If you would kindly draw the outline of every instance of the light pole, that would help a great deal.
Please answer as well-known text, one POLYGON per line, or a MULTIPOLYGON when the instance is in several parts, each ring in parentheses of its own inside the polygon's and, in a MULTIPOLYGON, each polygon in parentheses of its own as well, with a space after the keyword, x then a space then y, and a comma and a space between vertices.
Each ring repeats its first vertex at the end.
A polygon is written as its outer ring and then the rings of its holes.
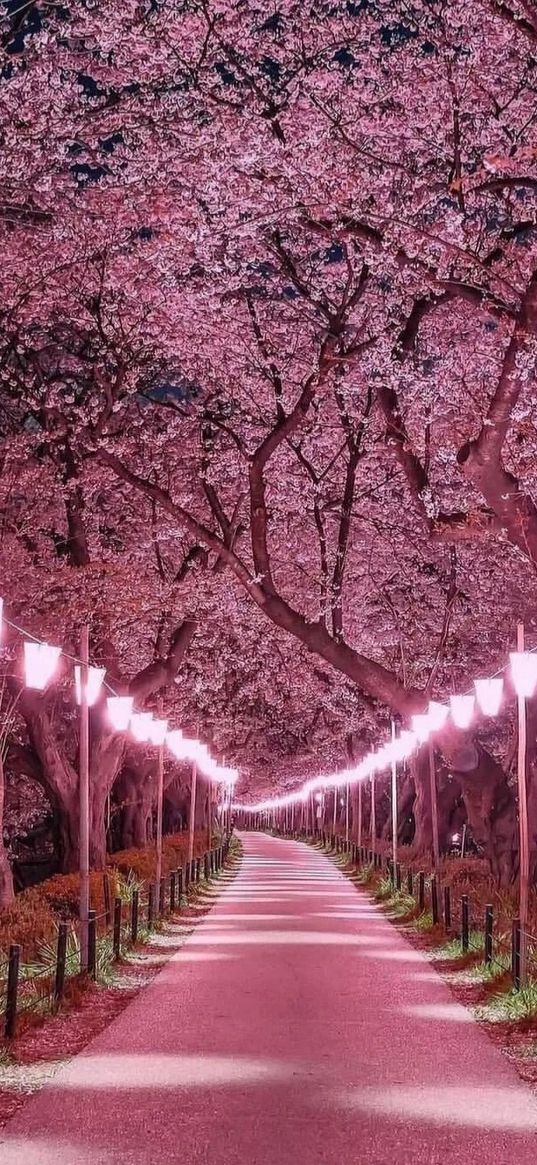
POLYGON ((393 876, 394 882, 396 879, 396 872, 398 856, 398 825, 397 770, 397 763, 395 757, 395 751, 396 731, 395 722, 392 718, 391 725, 392 749, 392 784, 391 788, 392 830, 392 846, 393 876))
POLYGON ((79 740, 79 865, 80 885, 79 896, 80 934, 80 967, 83 972, 88 970, 88 921, 90 900, 89 889, 89 715, 88 692, 89 658, 89 629, 86 625, 82 630, 80 640, 80 717, 79 740))

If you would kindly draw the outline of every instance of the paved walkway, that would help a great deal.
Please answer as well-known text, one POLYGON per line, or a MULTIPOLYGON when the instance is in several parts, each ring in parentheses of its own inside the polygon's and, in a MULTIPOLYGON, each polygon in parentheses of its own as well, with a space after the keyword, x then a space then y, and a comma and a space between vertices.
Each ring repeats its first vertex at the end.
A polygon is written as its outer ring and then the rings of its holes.
POLYGON ((180 951, 141 995, 96 1039, 19 1112, 0 1136, 0 1165, 308 1165, 320 1162, 330 1165, 471 1165, 534 1165, 537 1157, 537 1104, 511 1067, 461 1007, 428 963, 324 857, 300 844, 246 834, 242 870, 180 951))

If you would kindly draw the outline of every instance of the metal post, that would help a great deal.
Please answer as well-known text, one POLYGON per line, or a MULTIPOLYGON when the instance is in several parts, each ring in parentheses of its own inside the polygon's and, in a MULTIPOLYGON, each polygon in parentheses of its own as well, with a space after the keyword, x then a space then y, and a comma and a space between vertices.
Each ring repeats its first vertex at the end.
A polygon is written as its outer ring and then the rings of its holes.
POLYGON ((432 849, 433 869, 437 869, 440 857, 439 848, 438 806, 437 799, 436 774, 434 748, 433 739, 429 737, 428 747, 430 786, 431 814, 432 838, 432 849))
POLYGON ((493 906, 489 904, 485 908, 485 941, 484 960, 486 965, 490 965, 492 963, 493 953, 493 906))
POLYGON ((82 630, 80 640, 80 686, 79 745, 79 876, 80 880, 79 899, 80 939, 80 955, 81 971, 89 971, 88 944, 88 924, 90 900, 89 879, 89 717, 88 694, 89 644, 89 630, 86 625, 82 630))
POLYGON ((156 861, 155 878, 157 886, 160 886, 162 875, 162 846, 163 824, 163 796, 164 774, 164 744, 158 746, 157 773, 157 810, 156 833, 156 861))
POLYGON ((469 948, 469 900, 467 895, 463 895, 461 898, 461 944, 463 952, 467 952, 469 948))
POLYGON ((431 878, 431 896, 432 918, 433 925, 438 925, 439 921, 439 909, 438 882, 436 874, 433 874, 431 878))
POLYGON ((512 924, 512 955, 511 959, 512 969, 512 978, 514 989, 519 990, 521 986, 521 961, 520 957, 521 951, 521 930, 520 919, 516 918, 512 924))
MULTIPOLYGON (((527 737, 526 702, 524 696, 519 694, 517 698, 518 716, 518 760, 517 764, 518 784, 519 853, 519 911, 520 933, 519 977, 521 985, 526 983, 527 939, 529 883, 529 840, 526 769, 527 737)), ((517 652, 524 652, 524 625, 520 622, 517 627, 517 652)))
POLYGON ((87 936, 88 940, 87 945, 87 973, 95 979, 97 975, 97 939, 96 912, 93 910, 89 910, 88 915, 87 936))
POLYGON ((54 991, 54 1010, 57 1011, 60 1007, 64 992, 66 964, 67 940, 67 921, 60 921, 58 928, 57 952, 54 991))
POLYGON ((373 774, 370 779, 371 805, 370 819, 371 833, 371 846, 373 855, 376 855, 376 811, 375 788, 375 777, 373 774))
POLYGON ((14 1037, 16 1029, 17 1009, 18 983, 19 968, 21 947, 17 944, 11 944, 9 952, 8 972, 5 1017, 5 1025, 4 1030, 6 1038, 10 1039, 14 1037))
POLYGON ((392 757, 391 774, 391 802, 392 824, 392 858, 394 871, 397 871, 398 855, 398 818, 397 775, 397 765, 395 755, 396 728, 394 719, 392 717, 391 724, 392 757))
POLYGON ((139 901, 139 894, 138 890, 134 890, 132 894, 131 905, 131 941, 133 945, 136 944, 138 936, 139 901))
POLYGON ((194 836, 195 822, 196 804, 197 782, 197 766, 193 762, 191 770, 191 790, 190 801, 189 824, 189 833, 188 860, 192 863, 194 848, 194 836))
POLYGON ((445 885, 444 890, 444 926, 447 933, 451 932, 451 900, 450 887, 445 885))
POLYGON ((113 938, 113 946, 114 958, 119 960, 121 956, 121 934, 122 912, 122 902, 120 898, 116 898, 114 902, 113 938))

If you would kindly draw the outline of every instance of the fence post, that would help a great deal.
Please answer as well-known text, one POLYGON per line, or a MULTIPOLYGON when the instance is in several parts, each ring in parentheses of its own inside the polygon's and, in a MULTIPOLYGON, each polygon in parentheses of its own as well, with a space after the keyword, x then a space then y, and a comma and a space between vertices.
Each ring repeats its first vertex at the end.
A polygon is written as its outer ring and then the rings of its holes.
POLYGON ((8 973, 5 1018, 5 1037, 9 1039, 14 1037, 16 1029, 18 984, 19 967, 21 947, 17 944, 11 944, 9 952, 8 973))
POLYGON ((418 872, 418 908, 421 914, 423 913, 425 908, 425 872, 418 872))
POLYGON ((139 890, 133 890, 131 901, 131 941, 133 945, 136 944, 138 936, 139 901, 139 890))
POLYGON ((401 867, 399 862, 397 862, 395 867, 396 889, 400 893, 402 885, 402 880, 401 867))
POLYGON ((484 957, 485 965, 489 966, 492 962, 493 954, 493 906, 489 904, 485 908, 485 930, 484 957))
POLYGON ((149 884, 149 888, 147 910, 147 922, 148 930, 151 930, 153 921, 154 905, 154 894, 155 888, 153 884, 149 884))
POLYGON ((176 885, 176 874, 173 870, 170 875, 170 912, 172 915, 175 911, 176 885))
POLYGON ((463 952, 467 952, 469 947, 469 902, 467 894, 461 897, 461 944, 463 952))
POLYGON ((205 852, 204 859, 204 879, 207 883, 210 878, 210 871, 209 854, 205 852))
POLYGON ((413 897, 413 872, 410 867, 407 872, 407 892, 410 897, 413 897))
POLYGON ((433 925, 438 925, 439 921, 439 898, 438 891, 439 889, 437 875, 433 874, 431 877, 431 896, 432 918, 433 925))
POLYGON ((515 918, 512 924, 512 953, 511 958, 512 976, 513 984, 516 990, 519 990, 521 985, 521 927, 520 918, 515 918))
POLYGON ((190 863, 187 861, 184 868, 184 892, 187 896, 189 887, 190 879, 190 863))
POLYGON ((449 886, 444 886, 444 928, 448 934, 451 930, 452 923, 451 918, 451 895, 449 886))
POLYGON ((113 948, 114 958, 119 960, 121 956, 121 934, 122 912, 122 902, 120 898, 115 898, 114 903, 113 932, 113 948))
POLYGON ((196 883, 198 884, 202 881, 201 874, 201 859, 199 856, 196 860, 196 883))
POLYGON ((58 928, 57 953, 56 962, 54 993, 54 1010, 57 1011, 60 1007, 64 992, 66 964, 67 940, 67 921, 60 921, 58 928))
POLYGON ((183 884, 184 878, 184 874, 183 869, 181 866, 177 871, 177 888, 178 904, 179 910, 181 909, 182 901, 184 890, 183 884))
POLYGON ((97 938, 96 915, 95 910, 88 910, 88 974, 95 979, 97 975, 97 938))
POLYGON ((161 878, 159 888, 159 907, 158 912, 161 916, 165 914, 165 878, 161 878))
POLYGON ((105 920, 107 928, 110 925, 112 920, 111 915, 111 904, 110 883, 108 873, 104 871, 103 876, 103 890, 104 904, 105 920))

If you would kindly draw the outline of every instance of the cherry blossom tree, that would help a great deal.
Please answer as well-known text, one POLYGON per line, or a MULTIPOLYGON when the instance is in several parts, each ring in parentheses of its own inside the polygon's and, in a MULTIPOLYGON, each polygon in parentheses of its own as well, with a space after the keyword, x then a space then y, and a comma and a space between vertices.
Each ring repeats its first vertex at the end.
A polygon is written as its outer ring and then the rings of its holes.
MULTIPOLYGON (((6 128, 2 229, 5 252, 1 371, 6 457, 4 480, 30 451, 31 498, 53 478, 72 563, 84 573, 103 554, 102 539, 84 534, 82 516, 112 507, 115 529, 130 523, 128 545, 110 556, 124 569, 122 596, 140 584, 169 591, 178 575, 188 601, 181 618, 194 618, 208 639, 206 716, 215 729, 225 704, 216 662, 231 629, 259 661, 254 726, 266 732, 272 667, 282 651, 292 687, 307 684, 308 699, 299 700, 302 725, 316 715, 310 761, 344 759, 346 729, 353 730, 358 751, 393 713, 403 722, 433 694, 442 697, 503 662, 517 616, 535 629, 534 394, 536 283, 535 20, 530 4, 447 0, 408 4, 378 1, 235 6, 207 1, 148 5, 33 6, 21 24, 7 20, 0 117, 6 128)), ((498 729, 439 741, 455 799, 462 796, 474 835, 504 879, 516 868, 516 809, 510 785, 511 726, 508 716, 498 729)), ((419 838, 425 844, 431 823, 421 759, 412 777, 419 838)), ((226 658, 232 676, 244 674, 239 648, 226 658)), ((109 790, 121 763, 115 758, 102 788, 109 790)), ((280 740, 297 752, 283 721, 280 740)))

